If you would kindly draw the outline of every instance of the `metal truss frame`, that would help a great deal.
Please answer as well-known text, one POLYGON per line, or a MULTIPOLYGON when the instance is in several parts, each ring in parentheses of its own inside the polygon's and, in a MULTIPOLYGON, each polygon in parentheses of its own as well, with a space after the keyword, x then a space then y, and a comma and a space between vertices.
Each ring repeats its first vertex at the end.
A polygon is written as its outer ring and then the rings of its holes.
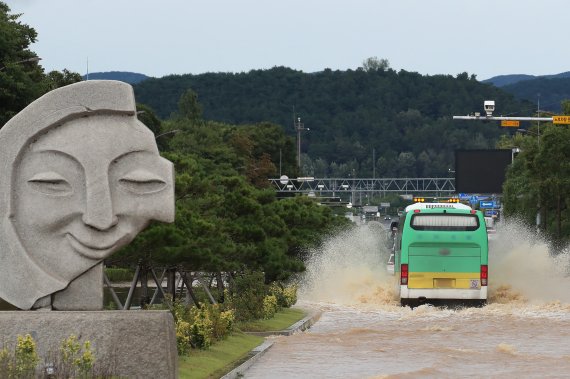
POLYGON ((310 192, 331 194, 335 196, 343 193, 364 192, 395 193, 400 194, 450 194, 455 192, 455 178, 321 178, 307 178, 289 179, 286 181, 277 178, 275 179, 269 179, 274 189, 278 192, 310 193, 310 192))

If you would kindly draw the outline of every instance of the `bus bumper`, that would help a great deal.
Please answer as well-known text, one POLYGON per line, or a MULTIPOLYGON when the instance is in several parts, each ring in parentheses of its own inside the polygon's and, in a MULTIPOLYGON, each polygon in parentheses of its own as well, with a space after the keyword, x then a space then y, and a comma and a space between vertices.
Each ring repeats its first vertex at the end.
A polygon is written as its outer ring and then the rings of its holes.
POLYGON ((479 289, 455 289, 449 288, 427 289, 411 289, 404 285, 400 285, 400 299, 418 299, 422 298, 427 299, 439 299, 478 300, 487 300, 487 291, 488 287, 484 286, 479 289))

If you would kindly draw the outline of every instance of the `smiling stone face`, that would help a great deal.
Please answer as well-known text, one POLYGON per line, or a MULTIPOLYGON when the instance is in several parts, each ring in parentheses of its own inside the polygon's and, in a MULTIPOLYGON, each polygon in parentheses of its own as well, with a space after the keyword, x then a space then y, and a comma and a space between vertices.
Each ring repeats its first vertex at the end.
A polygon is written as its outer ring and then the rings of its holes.
POLYGON ((173 182, 172 163, 159 156, 153 134, 134 117, 111 115, 95 115, 72 120, 42 135, 24 149, 15 165, 13 177, 15 190, 11 199, 14 228, 28 256, 42 269, 61 280, 70 281, 132 240, 152 220, 173 222, 173 182))
POLYGON ((0 250, 0 298, 21 309, 100 310, 103 306, 103 259, 127 244, 153 220, 174 222, 174 183, 172 163, 160 156, 152 132, 138 120, 133 88, 125 82, 94 80, 79 82, 56 89, 35 100, 0 129, 0 250))

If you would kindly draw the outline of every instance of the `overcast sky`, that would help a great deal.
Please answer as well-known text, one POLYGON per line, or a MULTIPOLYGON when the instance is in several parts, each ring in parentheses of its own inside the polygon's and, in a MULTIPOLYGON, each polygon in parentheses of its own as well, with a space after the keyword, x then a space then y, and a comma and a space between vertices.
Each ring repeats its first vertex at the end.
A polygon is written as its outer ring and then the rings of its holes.
POLYGON ((215 72, 238 72, 282 66, 309 72, 321 71, 326 68, 344 70, 358 68, 367 57, 387 58, 392 69, 418 72, 422 74, 476 74, 480 80, 503 74, 521 74, 544 75, 570 71, 570 49, 568 45, 570 0, 524 1, 520 0, 264 0, 0 0, 8 4, 13 13, 22 13, 20 21, 33 27, 38 32, 38 41, 30 48, 42 58, 41 64, 47 71, 67 69, 75 72, 132 71, 156 77, 172 74, 215 72))

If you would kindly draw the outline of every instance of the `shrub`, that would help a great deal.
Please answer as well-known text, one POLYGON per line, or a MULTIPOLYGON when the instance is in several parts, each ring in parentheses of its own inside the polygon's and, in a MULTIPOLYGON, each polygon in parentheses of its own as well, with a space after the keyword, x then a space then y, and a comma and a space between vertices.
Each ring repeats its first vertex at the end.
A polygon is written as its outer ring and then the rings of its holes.
POLYGON ((238 275, 231 283, 231 299, 231 303, 234 308, 236 320, 244 321, 263 318, 263 303, 266 292, 266 288, 264 282, 264 275, 260 272, 252 272, 238 275))
POLYGON ((278 305, 277 298, 273 295, 266 295, 263 301, 263 316, 265 319, 269 319, 273 317, 278 310, 278 305))
POLYGON ((296 284, 294 284, 284 288, 283 292, 284 302, 281 306, 288 308, 295 304, 297 301, 297 288, 298 288, 296 284))
POLYGON ((219 303, 214 305, 208 305, 208 310, 210 313, 210 317, 212 321, 212 337, 216 339, 216 340, 220 340, 232 332, 235 319, 234 310, 221 311, 222 307, 219 303))
POLYGON ((179 355, 184 355, 188 354, 191 348, 191 324, 183 320, 176 321, 176 330, 177 350, 179 355))
POLYGON ((278 311, 282 308, 288 308, 295 304, 297 300, 297 285, 293 284, 285 287, 279 282, 273 282, 269 287, 269 293, 275 296, 277 300, 278 306, 278 311))
POLYGON ((41 372, 38 366, 40 359, 36 351, 36 343, 29 334, 23 337, 18 335, 16 345, 12 351, 5 345, 0 351, 0 378, 33 378, 37 377, 62 378, 107 378, 116 377, 114 372, 116 362, 102 362, 99 367, 95 369, 95 355, 91 348, 91 344, 88 340, 81 344, 74 334, 62 341, 59 350, 49 353, 44 359, 46 363, 41 368, 41 372))
POLYGON ((210 348, 213 331, 213 323, 210 317, 210 313, 207 307, 202 304, 202 308, 192 307, 190 312, 193 320, 190 330, 191 343, 193 347, 205 349, 210 348))
POLYGON ((272 282, 269 287, 269 294, 272 295, 276 298, 278 310, 285 306, 286 299, 285 299, 283 287, 281 283, 277 282, 272 282))
POLYGON ((61 362, 57 371, 61 374, 65 373, 64 377, 76 377, 80 376, 84 377, 91 373, 95 362, 95 357, 91 347, 90 341, 85 341, 82 346, 73 334, 62 342, 60 348, 61 358, 61 362))
POLYGON ((15 349, 14 358, 11 365, 11 370, 9 370, 14 376, 16 378, 32 378, 34 375, 36 367, 39 361, 39 358, 36 351, 36 344, 30 334, 26 334, 25 336, 17 336, 17 343, 15 349))

